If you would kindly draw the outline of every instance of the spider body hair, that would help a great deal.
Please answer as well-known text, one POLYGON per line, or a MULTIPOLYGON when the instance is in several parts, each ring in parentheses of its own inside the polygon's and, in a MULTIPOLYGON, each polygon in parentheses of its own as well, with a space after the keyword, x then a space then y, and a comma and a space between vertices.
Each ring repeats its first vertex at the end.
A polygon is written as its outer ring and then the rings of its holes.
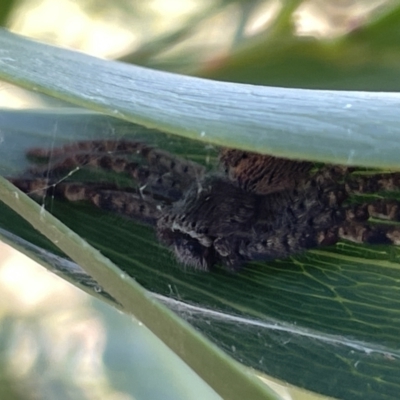
POLYGON ((210 270, 215 264, 222 264, 230 270, 236 270, 246 262, 254 260, 272 260, 300 253, 307 249, 315 247, 328 240, 328 235, 324 233, 336 229, 345 219, 345 212, 341 205, 343 199, 332 199, 333 189, 338 190, 335 186, 321 187, 313 180, 300 190, 294 189, 263 195, 248 192, 233 183, 225 177, 217 176, 209 176, 199 185, 193 185, 181 200, 173 204, 167 212, 157 221, 157 234, 160 241, 173 250, 174 254, 181 263, 202 270, 210 270))

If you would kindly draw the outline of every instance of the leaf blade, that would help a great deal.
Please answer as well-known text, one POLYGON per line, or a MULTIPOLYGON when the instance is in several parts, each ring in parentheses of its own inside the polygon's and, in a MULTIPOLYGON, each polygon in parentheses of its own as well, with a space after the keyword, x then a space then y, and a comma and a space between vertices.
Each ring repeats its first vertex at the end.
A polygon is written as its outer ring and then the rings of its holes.
POLYGON ((97 59, 93 57, 27 40, 2 30, 0 37, 0 78, 27 88, 33 89, 71 102, 152 128, 217 145, 225 145, 286 157, 344 164, 391 168, 399 168, 400 134, 397 111, 400 105, 400 95, 395 93, 340 92, 314 90, 288 89, 218 82, 183 76, 97 59))

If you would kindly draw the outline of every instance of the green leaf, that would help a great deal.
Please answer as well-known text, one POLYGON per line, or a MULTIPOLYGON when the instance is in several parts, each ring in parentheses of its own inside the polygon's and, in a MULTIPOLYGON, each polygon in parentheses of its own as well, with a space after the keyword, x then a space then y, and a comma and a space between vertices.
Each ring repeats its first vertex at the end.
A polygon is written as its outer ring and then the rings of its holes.
POLYGON ((394 168, 400 168, 398 155, 400 149, 398 115, 400 100, 399 94, 297 90, 216 82, 166 73, 98 59, 82 54, 30 41, 5 31, 0 31, 0 79, 47 94, 148 127, 213 144, 224 145, 281 156, 352 165, 394 168))
POLYGON ((10 16, 16 7, 18 2, 19 1, 13 0, 3 0, 0 5, 0 26, 5 26, 9 22, 10 16))
MULTIPOLYGON (((396 399, 399 388, 397 376, 400 366, 400 352, 398 348, 400 291, 400 249, 392 246, 361 246, 344 243, 329 248, 310 251, 302 256, 282 261, 250 264, 238 274, 229 274, 221 270, 207 275, 181 269, 168 251, 157 243, 154 232, 149 228, 96 209, 86 204, 72 204, 47 197, 47 209, 128 274, 170 308, 238 361, 261 372, 310 390, 339 398, 368 399, 382 398, 396 399)), ((80 139, 99 137, 108 138, 144 139, 182 156, 187 155, 194 160, 206 164, 214 155, 207 146, 171 135, 167 135, 98 114, 71 110, 59 114, 28 111, 3 111, 0 120, 0 128, 3 133, 3 148, 11 149, 7 154, 8 161, 0 162, 0 168, 7 172, 14 171, 24 158, 24 148, 39 145, 51 148, 80 139), (9 132, 9 126, 15 126, 14 131, 9 132)), ((63 256, 56 248, 3 207, 0 211, 0 226, 37 245, 63 256)), ((69 279, 99 295, 104 294, 94 282, 65 268, 60 271, 68 275, 69 279)), ((114 299, 123 304, 113 293, 109 292, 114 299)))

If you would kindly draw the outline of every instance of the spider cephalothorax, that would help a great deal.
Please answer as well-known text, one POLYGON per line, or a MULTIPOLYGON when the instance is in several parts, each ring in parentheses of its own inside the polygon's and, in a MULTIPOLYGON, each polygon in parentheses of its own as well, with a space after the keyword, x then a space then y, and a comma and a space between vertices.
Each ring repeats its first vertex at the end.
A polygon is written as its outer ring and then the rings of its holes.
POLYGON ((308 248, 316 247, 325 240, 325 231, 338 226, 345 218, 345 214, 339 202, 330 198, 332 187, 319 187, 314 180, 300 189, 286 190, 266 195, 247 192, 227 179, 219 176, 210 176, 189 189, 182 199, 171 206, 168 211, 158 219, 157 229, 160 240, 173 249, 180 262, 206 270, 218 263, 223 264, 232 269, 237 268, 246 261, 257 260, 269 260, 286 257, 308 248))
POLYGON ((369 176, 354 176, 349 168, 328 166, 316 169, 312 163, 286 160, 232 149, 222 149, 220 160, 222 167, 220 171, 207 174, 202 166, 138 142, 110 141, 86 141, 49 152, 39 149, 30 150, 30 154, 38 157, 51 158, 51 163, 43 168, 34 168, 24 177, 11 180, 23 190, 29 193, 45 192, 50 188, 70 201, 89 200, 97 206, 153 225, 160 241, 172 250, 179 262, 199 270, 210 270, 215 264, 221 264, 234 271, 245 262, 255 260, 269 260, 287 257, 317 246, 335 244, 340 237, 358 242, 400 244, 398 226, 380 224, 372 225, 367 222, 370 216, 383 219, 399 220, 399 203, 395 200, 345 204, 345 200, 353 193, 400 188, 399 174, 377 174, 369 176), (127 173, 137 185, 128 189, 109 184, 68 182, 55 177, 83 165, 127 173))

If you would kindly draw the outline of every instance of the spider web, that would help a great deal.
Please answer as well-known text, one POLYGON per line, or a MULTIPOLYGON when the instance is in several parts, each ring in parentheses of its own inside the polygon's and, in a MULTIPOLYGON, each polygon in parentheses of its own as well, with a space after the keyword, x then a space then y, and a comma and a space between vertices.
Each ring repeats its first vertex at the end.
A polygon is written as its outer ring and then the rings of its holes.
MULTIPOLYGON (((397 379, 400 362, 398 341, 400 292, 398 286, 400 279, 400 250, 391 246, 364 246, 342 243, 329 249, 316 250, 292 259, 270 263, 247 265, 240 274, 232 275, 218 269, 214 274, 201 274, 180 268, 169 252, 157 243, 152 229, 95 208, 89 204, 70 204, 47 193, 41 199, 50 211, 97 248, 162 301, 239 361, 262 372, 310 389, 346 399, 373 399, 385 392, 386 398, 396 398, 399 390, 397 379)), ((24 155, 27 149, 33 147, 46 147, 53 151, 63 145, 71 144, 81 139, 140 139, 206 165, 215 166, 216 150, 141 128, 133 131, 131 125, 99 115, 79 115, 78 121, 63 115, 45 118, 33 113, 30 117, 20 121, 10 118, 14 125, 8 125, 4 116, 0 117, 3 156, 0 165, 5 176, 22 173, 30 164, 24 155), (12 139, 18 133, 19 140, 12 139)), ((15 233, 41 248, 48 246, 27 228, 15 233)), ((9 232, 17 225, 6 209, 0 211, 0 225, 9 232)), ((57 184, 77 178, 84 168, 83 164, 57 178, 57 184)), ((55 248, 48 247, 47 251, 63 257, 55 248)), ((56 266, 55 258, 50 261, 56 266)))

